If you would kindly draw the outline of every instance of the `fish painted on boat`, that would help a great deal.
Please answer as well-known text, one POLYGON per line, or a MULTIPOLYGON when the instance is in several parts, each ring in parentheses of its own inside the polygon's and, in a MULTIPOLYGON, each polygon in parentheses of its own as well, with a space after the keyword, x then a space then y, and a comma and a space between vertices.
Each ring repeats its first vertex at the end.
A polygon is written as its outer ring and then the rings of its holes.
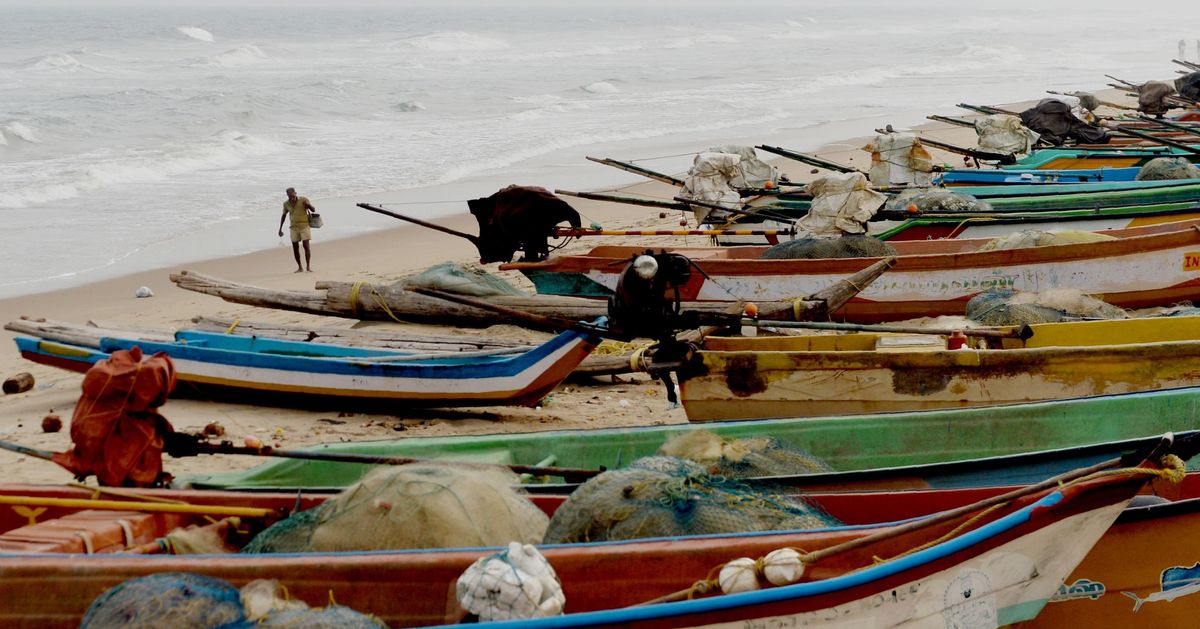
POLYGON ((1200 592, 1200 562, 1189 567, 1175 566, 1166 569, 1162 572, 1160 581, 1161 590, 1142 598, 1131 592, 1124 591, 1120 592, 1134 600, 1133 612, 1138 612, 1143 604, 1150 602, 1166 601, 1171 602, 1178 598, 1200 592))

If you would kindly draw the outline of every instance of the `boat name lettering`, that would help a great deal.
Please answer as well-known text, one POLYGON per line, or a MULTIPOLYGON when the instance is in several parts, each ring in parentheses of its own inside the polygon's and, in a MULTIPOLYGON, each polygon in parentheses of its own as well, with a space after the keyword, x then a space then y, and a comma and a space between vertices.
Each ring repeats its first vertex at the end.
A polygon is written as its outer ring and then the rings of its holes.
POLYGON ((1106 589, 1103 583, 1081 578, 1070 585, 1060 584, 1058 591, 1049 599, 1049 602, 1060 602, 1081 599, 1087 599, 1096 600, 1104 595, 1106 589))
POLYGON ((914 582, 888 592, 878 594, 842 605, 803 614, 748 620, 743 623, 743 629, 792 629, 800 627, 819 626, 846 616, 870 613, 879 608, 903 603, 915 598, 922 588, 920 582, 914 582))
POLYGON ((1183 265, 1183 271, 1196 271, 1200 270, 1200 252, 1188 252, 1184 254, 1183 265))

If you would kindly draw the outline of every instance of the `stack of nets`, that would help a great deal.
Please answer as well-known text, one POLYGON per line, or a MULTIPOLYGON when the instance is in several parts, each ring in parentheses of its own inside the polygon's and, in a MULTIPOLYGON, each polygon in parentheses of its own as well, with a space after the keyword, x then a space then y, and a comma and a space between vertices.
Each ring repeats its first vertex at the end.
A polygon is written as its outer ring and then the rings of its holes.
POLYGON ((113 587, 101 594, 88 609, 80 625, 81 629, 248 629, 260 627, 319 629, 378 629, 386 626, 373 618, 344 607, 334 605, 321 609, 311 609, 303 602, 278 598, 279 584, 273 581, 253 581, 241 590, 221 579, 198 574, 177 572, 154 574, 129 580, 113 587))
POLYGON ((522 291, 501 278, 489 273, 481 267, 452 262, 446 262, 432 266, 420 273, 403 279, 396 283, 397 287, 406 289, 417 287, 434 289, 452 293, 479 297, 500 296, 516 296, 525 295, 522 291))
POLYGON ((1011 290, 998 290, 981 293, 970 300, 966 307, 966 317, 987 326, 1006 326, 1026 324, 1047 323, 1081 319, 1123 319, 1129 316, 1121 309, 1072 289, 1061 289, 1041 292, 1015 292, 1011 290))
POLYGON ((497 467, 466 467, 429 463, 377 468, 362 480, 316 508, 296 514, 260 533, 242 552, 253 553, 474 547, 504 545, 512 541, 535 543, 540 542, 548 522, 547 516, 515 487, 521 481, 513 472, 497 467))
POLYGON ((1079 230, 1052 230, 1048 231, 1032 229, 1017 232, 1004 236, 992 239, 975 251, 1007 250, 1034 247, 1101 242, 1116 240, 1116 237, 1102 233, 1079 230))
POLYGON ((873 237, 865 235, 848 234, 837 238, 815 238, 809 237, 799 238, 772 246, 761 255, 762 259, 808 259, 841 258, 882 257, 896 255, 896 250, 889 244, 873 237))
POLYGON ((815 506, 781 495, 750 487, 740 482, 708 474, 696 463, 670 457, 649 457, 636 461, 625 469, 605 472, 583 484, 556 511, 546 532, 544 543, 571 543, 774 530, 806 529, 836 526, 838 522, 815 506))
POLYGON ((890 212, 914 212, 914 207, 916 213, 933 213, 988 212, 992 210, 991 205, 968 194, 960 193, 943 188, 907 190, 890 198, 885 204, 884 209, 890 212))
POLYGON ((832 471, 831 467, 805 450, 786 446, 774 437, 763 437, 740 439, 724 439, 711 431, 695 430, 686 432, 670 439, 658 450, 657 455, 684 459, 700 464, 709 474, 733 478, 744 478, 818 473, 832 471))
POLYGON ((1136 176, 1137 181, 1155 180, 1200 179, 1200 170, 1184 157, 1159 157, 1151 160, 1141 167, 1136 176))

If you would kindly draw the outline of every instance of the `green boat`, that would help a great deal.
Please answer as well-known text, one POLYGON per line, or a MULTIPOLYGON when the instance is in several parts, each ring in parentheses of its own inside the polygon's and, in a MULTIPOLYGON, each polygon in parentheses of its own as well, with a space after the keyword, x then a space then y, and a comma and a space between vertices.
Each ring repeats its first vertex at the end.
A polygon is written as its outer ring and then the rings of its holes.
MULTIPOLYGON (((329 444, 308 449, 315 452, 350 453, 502 464, 553 466, 581 469, 616 468, 653 453, 669 438, 693 430, 707 430, 726 438, 774 437, 785 447, 805 449, 842 474, 889 467, 890 486, 967 486, 1028 481, 1023 479, 1053 475, 1046 461, 1064 462, 1063 456, 1039 455, 1017 461, 988 459, 1063 448, 1071 452, 1080 447, 1200 428, 1200 387, 982 408, 802 419, 780 419, 604 429, 421 438, 329 444)), ((180 485, 201 488, 247 489, 336 488, 358 481, 371 466, 365 464, 289 459, 279 459, 248 470, 179 478, 180 485)), ((816 484, 838 484, 837 474, 816 484)), ((1070 465, 1091 459, 1072 457, 1070 465)))

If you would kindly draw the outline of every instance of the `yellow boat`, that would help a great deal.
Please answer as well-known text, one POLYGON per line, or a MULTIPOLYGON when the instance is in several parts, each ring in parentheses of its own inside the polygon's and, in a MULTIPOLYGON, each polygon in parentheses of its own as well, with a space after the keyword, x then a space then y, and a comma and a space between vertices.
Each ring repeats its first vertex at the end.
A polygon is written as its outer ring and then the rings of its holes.
POLYGON ((1038 324, 1029 338, 990 339, 981 350, 982 339, 961 349, 948 350, 943 336, 864 333, 806 336, 708 337, 689 368, 681 372, 680 399, 692 421, 781 417, 808 417, 986 406, 1200 386, 1200 320, 1199 316, 1038 324))

